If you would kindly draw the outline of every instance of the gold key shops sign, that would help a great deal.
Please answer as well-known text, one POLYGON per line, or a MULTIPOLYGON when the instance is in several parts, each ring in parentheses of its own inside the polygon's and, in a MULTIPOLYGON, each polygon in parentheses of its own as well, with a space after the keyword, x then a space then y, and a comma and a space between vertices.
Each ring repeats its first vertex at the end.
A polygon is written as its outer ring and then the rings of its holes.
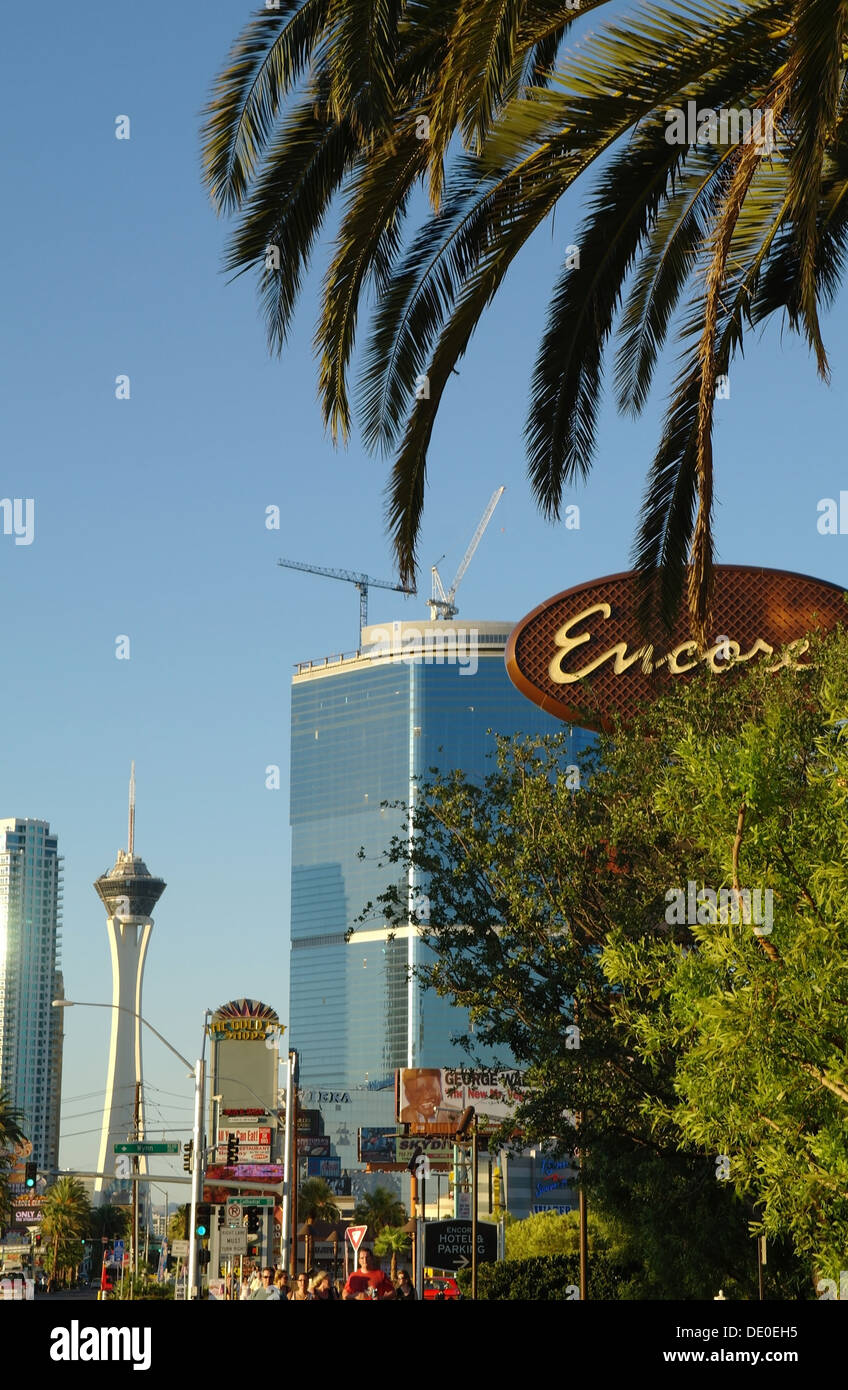
POLYGON ((638 615, 639 591, 635 572, 619 573, 572 588, 549 599, 517 624, 510 636, 504 657, 511 681, 525 696, 556 717, 595 731, 610 727, 615 712, 626 719, 679 678, 704 667, 719 675, 744 663, 763 663, 768 671, 805 665, 806 634, 815 630, 828 632, 848 616, 842 587, 807 576, 777 570, 738 566, 717 566, 713 605, 715 636, 709 648, 701 649, 691 636, 686 608, 683 604, 673 627, 651 641, 642 634, 638 615))

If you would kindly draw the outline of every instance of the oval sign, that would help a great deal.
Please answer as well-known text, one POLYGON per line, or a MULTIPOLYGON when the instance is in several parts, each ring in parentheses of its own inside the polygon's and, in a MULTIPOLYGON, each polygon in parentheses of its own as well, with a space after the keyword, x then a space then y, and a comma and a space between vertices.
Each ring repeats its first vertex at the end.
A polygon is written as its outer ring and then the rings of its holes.
POLYGON ((692 640, 687 609, 683 606, 673 627, 653 644, 642 635, 638 621, 639 590, 635 571, 612 575, 569 589, 544 602, 515 626, 508 641, 504 658, 511 681, 526 697, 557 718, 597 731, 611 727, 614 712, 628 719, 644 704, 667 690, 672 680, 705 665, 717 675, 745 662, 765 662, 768 670, 803 665, 807 633, 817 629, 827 633, 846 617, 844 589, 828 582, 786 571, 738 566, 716 566, 713 608, 715 633, 713 645, 704 651, 692 640))

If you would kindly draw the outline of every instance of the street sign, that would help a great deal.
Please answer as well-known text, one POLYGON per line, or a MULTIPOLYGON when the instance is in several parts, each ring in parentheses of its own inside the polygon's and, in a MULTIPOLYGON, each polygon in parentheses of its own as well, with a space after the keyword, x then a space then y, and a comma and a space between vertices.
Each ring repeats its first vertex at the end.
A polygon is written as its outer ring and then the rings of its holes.
MULTIPOLYGON (((470 1266, 472 1258, 472 1221, 466 1220, 425 1222, 423 1226, 424 1238, 424 1264, 445 1271, 456 1271, 470 1266)), ((497 1227, 491 1222, 479 1222, 477 1228, 477 1261, 495 1261, 497 1257, 497 1227)))
POLYGON ((177 1142, 171 1142, 135 1141, 137 1142, 117 1143, 112 1147, 115 1154, 147 1155, 152 1154, 179 1154, 181 1145, 177 1142))
POLYGON ((117 1154, 115 1157, 115 1175, 117 1179, 128 1179, 131 1175, 131 1163, 129 1155, 123 1154, 117 1154))
POLYGON ((355 1253, 358 1251, 367 1231, 367 1225, 351 1226, 347 1227, 345 1234, 355 1253))
POLYGON ((226 1218, 229 1225, 236 1226, 241 1225, 243 1220, 243 1214, 241 1206, 231 1200, 226 1206, 226 1218))
POLYGON ((114 1263, 119 1264, 123 1263, 125 1253, 124 1240, 116 1239, 113 1245, 113 1259, 114 1263))
POLYGON ((189 1250, 189 1241, 186 1239, 178 1239, 171 1242, 171 1253, 176 1257, 184 1258, 188 1256, 189 1250))
POLYGON ((235 1229, 220 1229, 219 1234, 219 1251, 221 1255, 227 1257, 247 1254, 247 1241, 248 1233, 243 1227, 235 1229))
POLYGON ((241 1207, 261 1207, 268 1208, 274 1206, 276 1198, 270 1196, 247 1194, 242 1194, 238 1195, 234 1195, 230 1200, 232 1204, 237 1204, 241 1207))

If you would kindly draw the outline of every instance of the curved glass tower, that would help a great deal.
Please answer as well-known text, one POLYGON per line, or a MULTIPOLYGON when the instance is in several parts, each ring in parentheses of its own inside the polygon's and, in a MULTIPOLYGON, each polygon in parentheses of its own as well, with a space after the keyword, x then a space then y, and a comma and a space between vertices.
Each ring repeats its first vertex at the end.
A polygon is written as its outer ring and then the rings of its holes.
MULTIPOLYGON (((410 802, 414 777, 456 768, 479 780, 492 770, 493 732, 530 735, 568 732, 568 727, 531 704, 510 682, 503 662, 510 622, 423 621, 362 629, 362 650, 351 658, 299 664, 293 680, 291 772, 292 880, 290 1038, 299 1055, 303 1105, 321 1110, 343 1168, 356 1167, 356 1130, 361 1125, 393 1125, 393 1071, 399 1067, 447 1067, 467 1058, 451 1040, 469 1027, 465 1013, 409 980, 408 973, 425 948, 414 928, 399 928, 391 941, 385 926, 359 926, 357 917, 387 886, 386 872, 377 866, 393 835, 407 833, 403 814, 382 808, 382 801, 410 802)), ((571 734, 572 753, 592 741, 593 736, 576 727, 571 734)))

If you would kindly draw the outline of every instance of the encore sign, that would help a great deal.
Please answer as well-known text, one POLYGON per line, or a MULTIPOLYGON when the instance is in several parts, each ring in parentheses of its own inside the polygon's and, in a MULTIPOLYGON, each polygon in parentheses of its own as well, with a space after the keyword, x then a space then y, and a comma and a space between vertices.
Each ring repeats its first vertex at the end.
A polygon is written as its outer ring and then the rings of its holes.
POLYGON ((713 602, 714 641, 704 650, 692 639, 685 602, 672 628, 652 643, 641 635, 638 617, 639 595, 635 571, 612 575, 566 591, 543 603, 517 624, 510 635, 505 654, 508 676, 521 692, 547 712, 563 720, 596 730, 610 727, 615 712, 629 719, 647 702, 668 690, 672 679, 705 667, 718 675, 744 663, 764 663, 767 670, 803 667, 808 632, 828 632, 848 617, 843 588, 820 580, 784 571, 736 566, 717 566, 713 602))

